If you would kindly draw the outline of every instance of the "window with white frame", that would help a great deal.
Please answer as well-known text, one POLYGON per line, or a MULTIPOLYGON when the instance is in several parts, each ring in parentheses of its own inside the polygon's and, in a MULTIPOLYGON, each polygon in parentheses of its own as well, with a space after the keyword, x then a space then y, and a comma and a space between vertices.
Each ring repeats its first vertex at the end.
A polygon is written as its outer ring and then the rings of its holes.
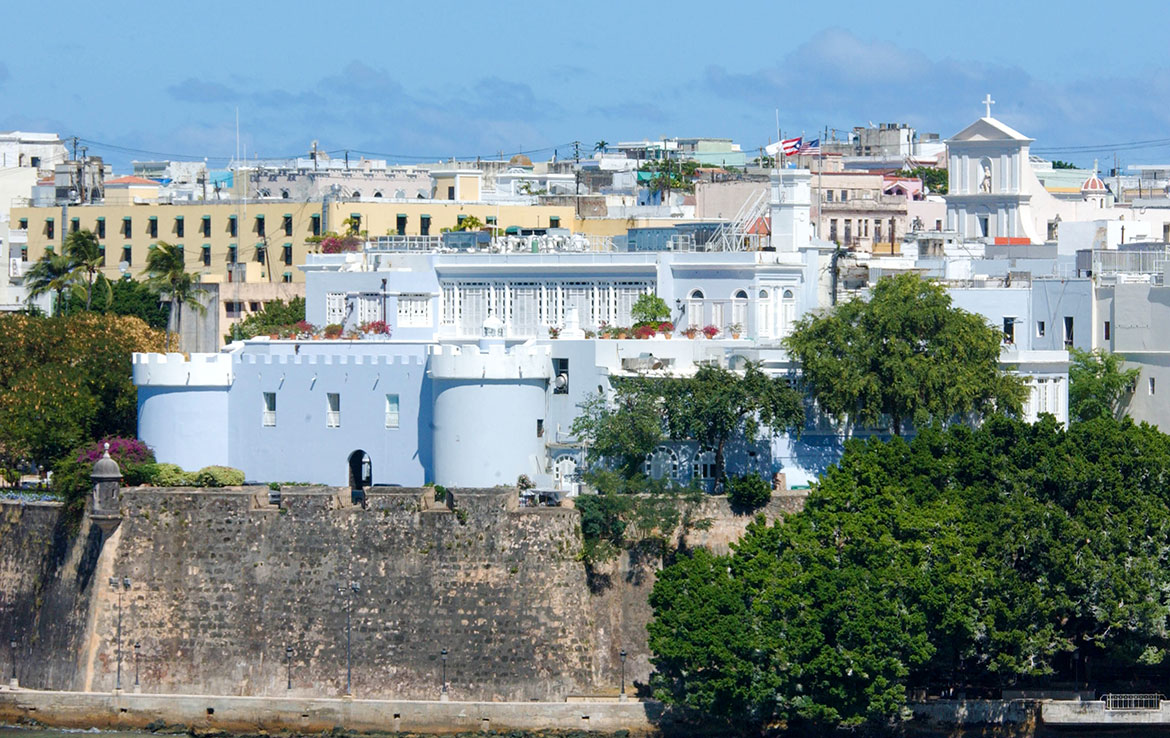
POLYGON ((536 336, 541 334, 544 326, 564 327, 569 309, 576 309, 580 326, 584 329, 594 329, 603 322, 613 325, 626 325, 632 322, 632 306, 640 295, 652 292, 652 282, 637 280, 550 280, 540 281, 445 282, 441 284, 443 325, 456 326, 460 335, 479 335, 483 322, 488 315, 495 315, 504 320, 512 336, 536 336))
POLYGON ((789 289, 785 289, 782 294, 781 303, 781 328, 783 336, 787 336, 791 331, 796 319, 796 311, 795 296, 793 290, 789 289))
POLYGON ((694 328, 703 328, 703 306, 704 294, 700 289, 695 289, 690 292, 687 305, 687 319, 689 327, 694 328))
POLYGON ((733 294, 731 322, 734 325, 738 325, 741 330, 746 327, 747 321, 748 294, 746 290, 740 289, 733 294))
POLYGON ((380 296, 375 294, 363 294, 356 297, 356 311, 358 323, 367 323, 383 319, 381 300, 380 296))
POLYGON ((431 314, 431 299, 429 295, 405 295, 398 296, 397 317, 397 325, 404 327, 430 327, 432 323, 431 314))
POLYGON ((714 480, 716 472, 715 463, 715 452, 708 450, 697 452, 692 463, 692 475, 695 480, 708 481, 714 480))
POLYGON ((670 480, 677 480, 679 463, 677 455, 672 449, 660 446, 648 456, 644 464, 645 474, 652 479, 659 480, 666 478, 670 480))
POLYGON ((327 393, 326 428, 340 428, 340 397, 339 393, 327 393))
POLYGON ((327 325, 343 323, 345 318, 345 294, 341 292, 331 292, 326 294, 325 305, 325 321, 327 325))
POLYGON ((757 329, 761 337, 770 338, 773 332, 772 309, 772 304, 769 292, 765 289, 761 289, 758 294, 757 315, 757 329))
POLYGON ((263 401, 262 424, 265 427, 276 427, 276 392, 263 392, 263 401))
POLYGON ((385 427, 388 429, 395 429, 399 427, 400 415, 399 394, 387 394, 385 400, 385 427))
POLYGON ((539 334, 541 325, 540 302, 540 288, 538 284, 532 283, 519 283, 511 286, 511 293, 505 318, 512 335, 519 336, 535 336, 539 334))

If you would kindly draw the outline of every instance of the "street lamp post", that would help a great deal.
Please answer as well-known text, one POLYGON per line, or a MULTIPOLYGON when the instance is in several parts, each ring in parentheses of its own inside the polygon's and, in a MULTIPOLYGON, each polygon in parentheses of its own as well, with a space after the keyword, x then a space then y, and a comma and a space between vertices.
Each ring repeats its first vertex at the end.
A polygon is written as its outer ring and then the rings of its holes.
POLYGON ((285 652, 287 668, 287 689, 291 691, 291 662, 293 651, 292 646, 286 646, 285 652))
POLYGON ((625 669, 627 653, 623 648, 619 653, 621 664, 621 679, 620 698, 623 702, 626 698, 625 683, 625 669))
MULTIPOLYGON (((360 584, 356 581, 350 581, 347 594, 346 615, 346 659, 347 665, 346 696, 352 695, 351 687, 352 681, 351 640, 351 617, 353 594, 361 592, 360 584)), ((338 590, 339 594, 343 592, 345 588, 338 584, 338 590)))
POLYGON ((444 647, 441 651, 442 669, 441 699, 446 700, 448 696, 447 667, 448 650, 444 647))
POLYGON ((131 583, 130 578, 126 577, 121 578, 115 577, 109 577, 109 585, 117 591, 118 600, 117 635, 117 654, 116 658, 117 662, 116 673, 116 691, 121 691, 122 659, 122 596, 124 591, 130 589, 131 583))

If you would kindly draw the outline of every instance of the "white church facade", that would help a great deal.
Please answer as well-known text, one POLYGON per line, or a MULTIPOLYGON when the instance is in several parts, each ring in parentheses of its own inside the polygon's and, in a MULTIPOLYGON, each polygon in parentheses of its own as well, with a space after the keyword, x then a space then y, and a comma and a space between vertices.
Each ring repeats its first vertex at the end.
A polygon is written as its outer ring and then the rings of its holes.
MULTIPOLYGON (((988 95, 983 102, 986 114, 947 140, 948 160, 947 229, 956 232, 961 240, 978 240, 1001 245, 1020 245, 1058 241, 1062 224, 1113 221, 1135 223, 1128 229, 1129 241, 1165 234, 1170 218, 1170 209, 1135 209, 1117 203, 1095 170, 1081 185, 1079 197, 1057 197, 1047 190, 1034 170, 1031 155, 1032 139, 991 116, 992 99, 988 95)), ((1077 238, 1062 245, 1061 252, 1071 256, 1077 248, 1092 248, 1095 244, 1080 244, 1077 238)), ((1116 248, 1117 244, 1105 243, 1104 248, 1116 248)))

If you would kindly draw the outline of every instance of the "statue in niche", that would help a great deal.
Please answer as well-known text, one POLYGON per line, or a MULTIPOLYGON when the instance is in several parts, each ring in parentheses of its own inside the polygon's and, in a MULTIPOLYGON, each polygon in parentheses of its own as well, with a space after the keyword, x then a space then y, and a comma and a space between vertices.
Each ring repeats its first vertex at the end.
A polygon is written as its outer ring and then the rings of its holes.
POLYGON ((992 177, 990 164, 987 162, 982 162, 982 177, 979 189, 980 193, 991 193, 992 189, 992 177))

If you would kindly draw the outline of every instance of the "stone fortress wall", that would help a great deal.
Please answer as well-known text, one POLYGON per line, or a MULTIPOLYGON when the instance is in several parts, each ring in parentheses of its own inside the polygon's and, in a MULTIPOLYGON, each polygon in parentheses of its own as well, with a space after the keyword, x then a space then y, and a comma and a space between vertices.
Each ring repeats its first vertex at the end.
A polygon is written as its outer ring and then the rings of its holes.
MULTIPOLYGON (((578 513, 570 507, 519 508, 514 489, 453 490, 449 502, 435 500, 431 489, 372 488, 365 508, 351 503, 349 489, 285 487, 279 507, 269 504, 266 486, 216 490, 123 488, 120 526, 105 538, 85 521, 76 537, 67 536, 56 505, 0 502, 0 674, 12 673, 8 639, 18 639, 17 662, 22 687, 107 692, 115 687, 118 595, 110 580, 131 579, 122 601, 123 689, 134 689, 134 643, 140 643, 138 670, 143 692, 298 697, 343 695, 346 687, 346 610, 352 581, 361 587, 352 597, 351 630, 352 691, 357 698, 438 699, 444 647, 451 700, 495 701, 562 700, 573 695, 615 692, 620 678, 619 651, 627 650, 626 683, 644 682, 650 669, 644 631, 657 561, 621 559, 590 578, 582 561, 578 513), (292 646, 292 691, 287 690, 286 646, 292 646)), ((715 520, 710 530, 689 535, 689 543, 725 550, 751 518, 732 515, 722 499, 710 499, 702 512, 715 520)), ((776 496, 766 512, 771 518, 801 507, 803 495, 776 496)))

